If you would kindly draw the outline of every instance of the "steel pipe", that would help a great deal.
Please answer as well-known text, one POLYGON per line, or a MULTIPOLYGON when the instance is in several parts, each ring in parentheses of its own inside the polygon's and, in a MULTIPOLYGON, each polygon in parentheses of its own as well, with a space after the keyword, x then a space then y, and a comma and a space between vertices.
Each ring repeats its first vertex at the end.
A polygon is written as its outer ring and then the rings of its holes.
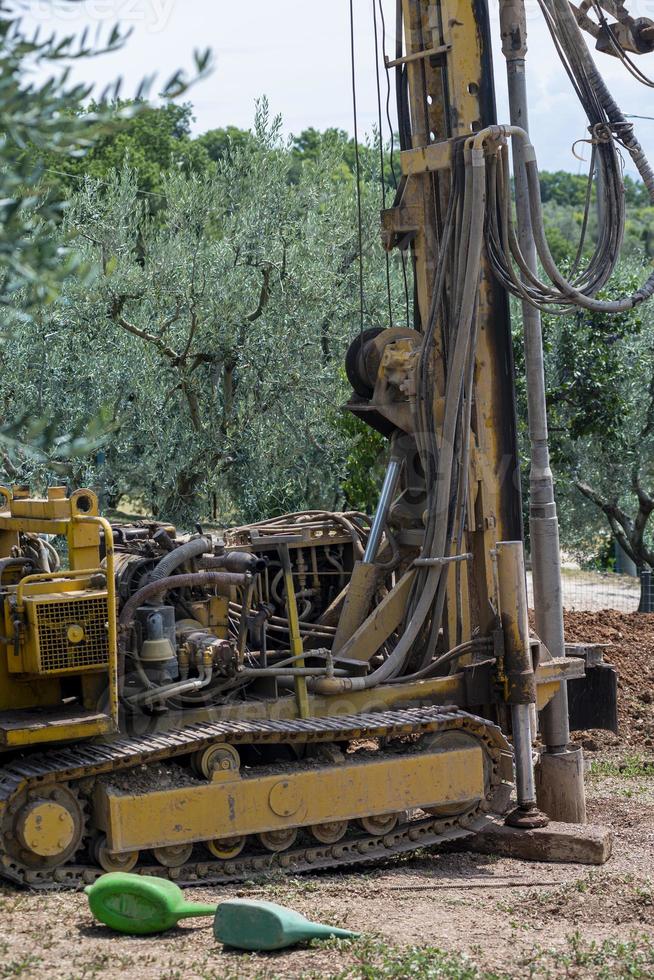
POLYGON ((378 504, 362 560, 366 563, 374 563, 381 542, 389 511, 396 490, 402 467, 402 460, 396 457, 392 457, 389 462, 382 487, 378 504))
MULTIPOLYGON (((554 658, 565 657, 560 545, 553 476, 550 463, 541 316, 540 311, 525 299, 522 304, 523 327, 527 382, 528 419, 531 454, 530 481, 530 529, 535 618, 538 634, 554 658)), ((500 19, 503 49, 506 60, 511 124, 527 133, 529 127, 526 76, 527 34, 524 0, 500 0, 500 19)), ((536 250, 533 235, 524 152, 525 140, 512 139, 519 244, 529 269, 535 276, 538 270, 536 250)), ((570 740, 567 687, 563 681, 558 693, 541 715, 544 739, 550 751, 563 751, 570 740)))
POLYGON ((511 708, 518 808, 507 820, 520 827, 525 820, 532 826, 544 825, 548 819, 537 811, 535 781, 532 754, 531 706, 536 700, 536 688, 530 643, 523 545, 522 541, 498 542, 496 550, 501 622, 504 638, 504 675, 505 699, 511 708))

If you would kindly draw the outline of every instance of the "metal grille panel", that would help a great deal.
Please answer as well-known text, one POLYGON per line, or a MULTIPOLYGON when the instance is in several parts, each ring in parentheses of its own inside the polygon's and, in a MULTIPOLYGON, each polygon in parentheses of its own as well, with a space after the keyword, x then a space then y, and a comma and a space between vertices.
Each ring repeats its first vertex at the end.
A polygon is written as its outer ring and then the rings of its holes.
POLYGON ((95 597, 70 601, 37 603, 36 614, 40 669, 44 673, 58 673, 88 667, 101 667, 108 664, 108 635, 107 631, 108 613, 106 597, 95 597), (71 643, 68 637, 69 627, 74 624, 81 626, 85 636, 79 643, 71 643))

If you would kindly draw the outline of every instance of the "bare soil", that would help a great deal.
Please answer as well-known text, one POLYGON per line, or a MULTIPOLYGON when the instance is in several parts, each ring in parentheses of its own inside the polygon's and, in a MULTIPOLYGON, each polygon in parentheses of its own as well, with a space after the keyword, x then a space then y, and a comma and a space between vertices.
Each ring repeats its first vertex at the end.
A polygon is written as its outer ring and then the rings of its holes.
POLYGON ((590 750, 615 746, 642 746, 650 751, 654 746, 654 614, 626 614, 607 609, 597 612, 565 612, 566 639, 570 642, 609 643, 603 658, 616 667, 619 675, 618 688, 619 736, 615 737, 608 733, 599 732, 585 733, 581 743, 590 750))
POLYGON ((621 737, 607 739, 604 733, 585 734, 589 820, 612 827, 615 837, 613 858, 603 868, 539 864, 457 851, 419 855, 355 873, 327 874, 276 880, 264 886, 193 889, 191 900, 218 902, 226 897, 245 896, 281 902, 315 919, 361 931, 359 941, 321 943, 275 954, 242 954, 224 949, 213 938, 210 919, 191 920, 164 936, 137 938, 116 936, 93 923, 83 894, 63 893, 34 894, 0 886, 0 977, 116 978, 126 973, 147 980, 158 978, 278 978, 319 977, 364 979, 406 977, 463 980, 534 977, 575 978, 654 977, 654 771, 652 695, 654 691, 654 617, 603 612, 566 614, 569 639, 614 643, 606 659, 615 663, 621 673, 621 737))

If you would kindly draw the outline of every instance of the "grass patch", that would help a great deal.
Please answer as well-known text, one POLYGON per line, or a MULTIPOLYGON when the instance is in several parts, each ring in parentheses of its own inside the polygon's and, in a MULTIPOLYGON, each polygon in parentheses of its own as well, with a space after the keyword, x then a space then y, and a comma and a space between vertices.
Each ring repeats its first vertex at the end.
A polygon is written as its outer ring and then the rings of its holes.
POLYGON ((600 777, 614 777, 631 778, 654 777, 654 760, 644 758, 638 755, 629 755, 620 760, 595 760, 591 763, 590 772, 591 776, 600 777))
POLYGON ((447 952, 437 947, 398 947, 373 939, 365 938, 355 943, 336 940, 320 944, 321 948, 329 946, 350 956, 351 962, 342 970, 331 975, 331 980, 404 980, 410 976, 413 980, 504 980, 505 974, 483 971, 468 957, 447 952))
POLYGON ((34 972, 36 967, 43 961, 40 956, 28 955, 23 958, 14 960, 7 962, 0 963, 0 977, 5 978, 17 977, 29 972, 34 972))
MULTIPOLYGON (((330 972, 321 971, 320 976, 334 980, 476 980, 512 980, 543 977, 571 977, 598 980, 643 980, 654 976, 654 941, 647 934, 623 941, 611 939, 600 942, 584 939, 578 931, 568 936, 564 948, 550 949, 538 947, 527 956, 518 959, 509 967, 495 971, 484 968, 468 956, 445 951, 437 947, 400 947, 385 943, 378 938, 365 937, 354 943, 337 940, 312 944, 317 949, 331 949, 348 961, 338 971, 330 972)), ((484 960, 484 950, 477 946, 473 950, 480 962, 484 960)), ((309 969, 305 976, 314 976, 309 969)))
POLYGON ((524 976, 533 977, 569 976, 580 977, 591 977, 595 980, 644 980, 654 975, 654 942, 647 935, 626 941, 608 939, 600 943, 583 939, 578 931, 567 938, 567 948, 560 950, 537 950, 533 956, 523 960, 524 976))

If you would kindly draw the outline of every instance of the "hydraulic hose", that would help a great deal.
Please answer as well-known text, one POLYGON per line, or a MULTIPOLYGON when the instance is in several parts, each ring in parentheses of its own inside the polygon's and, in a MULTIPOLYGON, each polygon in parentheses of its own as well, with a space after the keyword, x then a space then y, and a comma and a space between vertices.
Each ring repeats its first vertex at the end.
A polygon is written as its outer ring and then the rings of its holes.
POLYGON ((492 640, 488 638, 478 638, 461 644, 446 652, 416 673, 388 680, 390 684, 413 682, 432 677, 441 667, 463 656, 482 651, 488 651, 492 654, 492 640))
POLYGON ((497 176, 497 195, 490 193, 492 207, 488 216, 486 231, 489 257, 496 276, 506 289, 540 309, 558 308, 553 312, 567 312, 579 307, 600 313, 615 314, 629 311, 654 295, 654 271, 632 295, 611 301, 596 300, 593 296, 609 281, 619 258, 625 222, 624 188, 615 144, 620 143, 629 153, 654 203, 654 174, 634 133, 632 125, 617 106, 595 64, 567 0, 539 0, 542 11, 560 57, 589 120, 592 140, 596 146, 597 159, 601 170, 606 217, 600 228, 596 249, 585 269, 570 281, 562 275, 552 257, 545 233, 538 172, 534 150, 525 133, 513 127, 500 127, 507 134, 524 141, 524 157, 531 228, 540 260, 550 282, 544 283, 528 268, 515 233, 510 206, 510 190, 508 168, 504 171, 501 154, 498 166, 488 165, 489 176, 497 176), (513 273, 512 262, 516 263, 522 275, 522 281, 513 273))
POLYGON ((165 594, 178 588, 215 586, 219 585, 226 588, 247 586, 251 579, 250 575, 243 573, 235 573, 215 571, 203 571, 195 573, 187 573, 168 577, 155 582, 150 582, 137 591, 124 605, 119 616, 119 626, 124 629, 132 625, 137 609, 147 601, 156 596, 161 597, 165 594))
POLYGON ((178 588, 219 586, 226 588, 247 586, 251 581, 251 575, 244 573, 235 573, 215 571, 203 571, 205 572, 178 574, 147 584, 137 591, 124 605, 119 616, 118 673, 121 686, 124 681, 125 649, 129 632, 133 624, 137 609, 143 604, 155 597, 162 597, 167 593, 178 588))
POLYGON ((9 558, 0 559, 0 586, 1 588, 5 570, 13 568, 20 568, 26 571, 34 569, 35 563, 33 559, 26 557, 7 557, 9 558))
POLYGON ((165 700, 185 694, 194 692, 209 686, 212 678, 212 673, 210 669, 196 679, 177 682, 172 684, 158 687, 151 687, 144 691, 137 694, 129 699, 128 703, 133 706, 142 705, 146 705, 159 700, 165 700))
MULTIPOLYGON (((484 150, 476 141, 468 150, 471 169, 467 186, 471 195, 470 207, 465 209, 469 215, 469 232, 465 246, 459 253, 462 265, 460 281, 462 288, 458 290, 454 346, 449 358, 444 417, 438 464, 438 485, 434 509, 430 516, 435 523, 433 541, 428 557, 445 557, 448 541, 456 437, 461 415, 461 401, 469 359, 470 346, 474 341, 474 321, 477 299, 477 285, 480 273, 484 231, 485 200, 486 190, 484 150)), ((434 604, 443 574, 444 565, 433 565, 428 568, 426 580, 417 599, 412 615, 394 649, 381 666, 366 677, 318 679, 312 687, 317 693, 328 694, 373 688, 400 673, 413 646, 432 611, 434 621, 441 617, 443 589, 439 597, 438 607, 434 612, 434 604)))
POLYGON ((162 557, 148 577, 149 582, 157 582, 167 578, 180 566, 192 559, 204 554, 211 549, 211 543, 207 538, 201 537, 187 542, 162 557))
MULTIPOLYGON (((486 140, 502 139, 508 136, 522 140, 532 228, 538 255, 551 283, 543 283, 529 270, 513 229, 508 200, 508 172, 505 177, 498 209, 502 227, 497 226, 497 214, 491 214, 486 224, 486 233, 489 240, 489 254, 495 271, 503 285, 516 295, 541 308, 557 304, 570 308, 581 307, 595 312, 611 314, 625 312, 654 295, 654 272, 633 295, 614 301, 600 301, 568 280, 560 273, 551 254, 545 233, 540 192, 540 184, 534 149, 526 132, 518 127, 508 126, 494 126, 482 131, 475 136, 475 144, 479 149, 486 140), (528 283, 520 282, 512 272, 510 256, 514 259, 528 283)), ((612 264, 603 277, 605 281, 612 271, 612 264)), ((598 283, 594 283, 591 289, 597 288, 598 283)))
POLYGON ((218 556, 209 556, 200 560, 200 565, 202 569, 223 569, 228 572, 257 574, 265 570, 267 563, 265 559, 251 553, 245 552, 231 552, 218 556))

